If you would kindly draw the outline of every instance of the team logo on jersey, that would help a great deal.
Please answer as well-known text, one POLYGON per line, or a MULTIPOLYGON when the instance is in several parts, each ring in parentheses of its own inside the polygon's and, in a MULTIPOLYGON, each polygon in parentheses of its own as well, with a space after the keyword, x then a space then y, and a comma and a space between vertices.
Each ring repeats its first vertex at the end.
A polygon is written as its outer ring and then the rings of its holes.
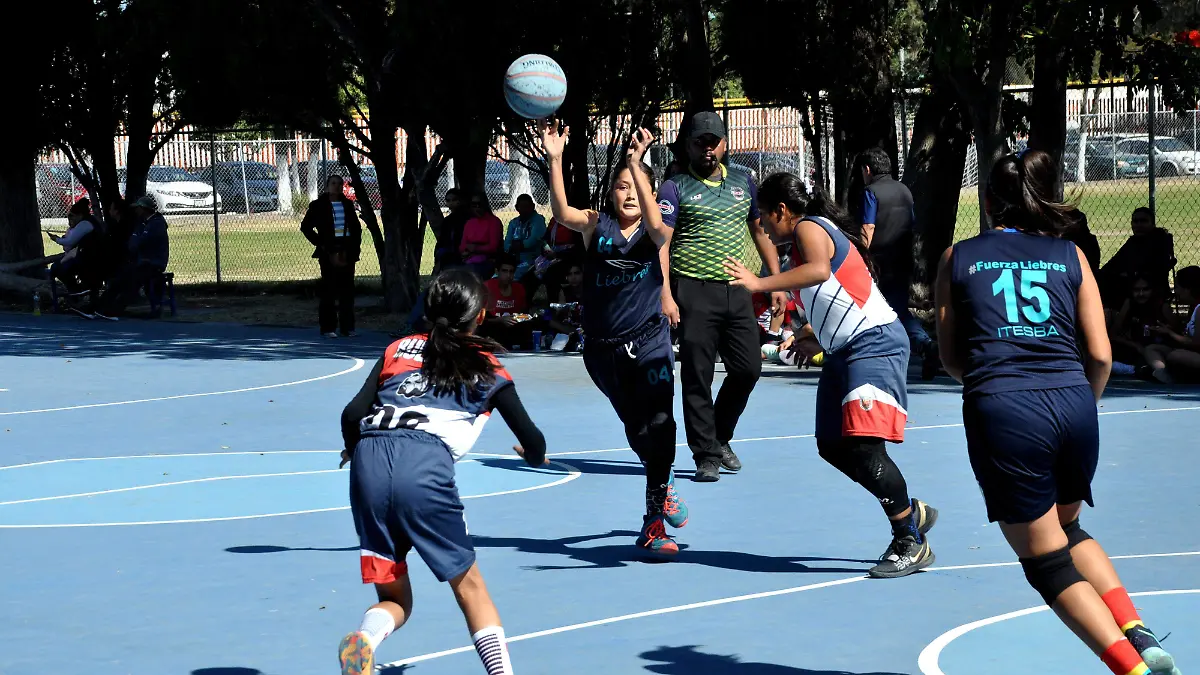
POLYGON ((397 390, 397 394, 402 397, 410 399, 422 397, 429 389, 429 384, 420 372, 416 372, 404 379, 400 384, 397 390))
POLYGON ((860 407, 865 411, 870 411, 873 407, 874 401, 873 397, 868 394, 864 394, 860 396, 859 403, 860 407))
POLYGON ((734 198, 740 201, 745 198, 745 191, 739 187, 735 187, 730 191, 734 198))
POLYGON ((659 209, 661 214, 665 215, 669 215, 675 213, 675 208, 673 204, 667 199, 663 199, 658 202, 659 209))
POLYGON ((703 193, 699 193, 697 194, 692 196, 691 199, 693 201, 698 201, 702 199, 703 195, 703 193))

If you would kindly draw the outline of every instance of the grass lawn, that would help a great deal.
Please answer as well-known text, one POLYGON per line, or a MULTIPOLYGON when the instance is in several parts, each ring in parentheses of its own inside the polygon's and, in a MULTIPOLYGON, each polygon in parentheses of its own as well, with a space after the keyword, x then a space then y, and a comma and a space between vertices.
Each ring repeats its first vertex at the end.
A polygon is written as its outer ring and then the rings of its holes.
MULTIPOLYGON (((287 215, 269 213, 252 215, 223 214, 220 218, 221 281, 242 282, 276 282, 315 279, 318 275, 318 264, 311 258, 312 248, 299 232, 299 214, 287 215)), ((1133 209, 1148 203, 1146 180, 1106 181, 1068 185, 1068 195, 1079 195, 1081 208, 1087 215, 1091 229, 1098 237, 1105 261, 1115 253, 1129 235, 1129 219, 1133 209)), ((168 215, 171 251, 169 268, 181 284, 211 283, 217 280, 212 215, 168 215)), ((1158 223, 1174 234, 1179 267, 1200 263, 1200 182, 1193 178, 1158 179, 1157 188, 1158 223)), ((972 187, 961 191, 955 241, 974 235, 978 227, 979 207, 976 189, 972 187)), ((361 281, 379 278, 378 261, 365 236, 363 256, 356 268, 361 281)), ((428 274, 432 268, 434 244, 433 234, 427 231, 421 273, 428 274)), ((498 212, 497 216, 505 223, 515 216, 515 212, 498 212)), ((46 251, 59 250, 56 244, 46 240, 46 251)))

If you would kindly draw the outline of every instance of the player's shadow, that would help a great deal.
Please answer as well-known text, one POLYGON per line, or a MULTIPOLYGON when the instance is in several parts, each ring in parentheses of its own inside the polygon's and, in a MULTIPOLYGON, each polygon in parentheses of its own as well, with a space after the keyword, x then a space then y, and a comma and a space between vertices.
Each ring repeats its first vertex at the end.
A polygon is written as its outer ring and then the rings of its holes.
POLYGON ((254 668, 236 667, 213 667, 199 669, 192 671, 191 675, 265 675, 260 671, 254 668))
POLYGON ((816 573, 863 574, 877 561, 793 556, 767 556, 750 553, 731 551, 690 550, 687 544, 680 544, 680 554, 667 560, 639 549, 632 544, 639 532, 615 530, 602 534, 575 536, 556 539, 540 539, 517 537, 492 537, 484 535, 472 535, 472 541, 476 548, 510 548, 526 553, 550 556, 561 556, 583 563, 579 565, 530 565, 523 568, 538 571, 615 568, 625 567, 633 563, 648 563, 671 562, 675 564, 689 564, 734 571, 791 574, 816 573), (578 546, 582 544, 611 538, 619 539, 619 543, 595 546, 578 546), (810 566, 804 563, 856 563, 864 566, 855 568, 835 565, 810 566))
POLYGON ((647 671, 664 675, 902 675, 894 672, 880 673, 852 673, 840 670, 813 670, 781 665, 757 662, 743 662, 737 656, 709 654, 698 651, 694 645, 680 647, 662 647, 639 654, 640 658, 649 661, 657 662, 643 667, 647 671))
MULTIPOLYGON (((598 475, 644 476, 645 470, 642 464, 637 460, 585 459, 573 456, 560 458, 550 455, 550 459, 570 466, 585 474, 598 475)), ((505 459, 491 458, 479 458, 479 463, 490 468, 498 468, 510 470, 528 470, 524 464, 505 459)), ((674 470, 677 477, 691 480, 695 470, 684 467, 679 467, 674 470)), ((721 474, 732 473, 722 469, 721 474)), ((629 454, 633 454, 630 449, 629 454)))
POLYGON ((269 545, 248 545, 246 546, 237 546, 226 548, 226 552, 244 554, 258 554, 303 551, 332 552, 354 552, 359 550, 358 546, 334 548, 314 547, 292 547, 269 545))

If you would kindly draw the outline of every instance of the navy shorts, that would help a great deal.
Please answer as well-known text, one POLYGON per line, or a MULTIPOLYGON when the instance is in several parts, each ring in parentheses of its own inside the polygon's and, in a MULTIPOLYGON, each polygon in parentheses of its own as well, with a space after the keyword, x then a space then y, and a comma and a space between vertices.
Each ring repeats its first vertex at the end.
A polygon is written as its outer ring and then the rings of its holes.
POLYGON ((625 426, 636 426, 647 423, 657 414, 664 413, 669 417, 673 416, 674 372, 674 358, 669 325, 664 317, 660 317, 660 322, 650 325, 627 343, 606 344, 590 339, 585 343, 584 356, 585 367, 596 386, 610 401, 625 426))
POLYGON ((989 521, 1017 524, 1030 522, 1044 515, 1055 506, 1084 502, 1093 507, 1091 483, 1097 467, 1099 443, 1097 405, 1090 385, 1078 385, 1054 389, 1026 390, 970 396, 964 400, 963 412, 970 462, 985 499, 989 521))
POLYGON ((364 436, 356 446, 350 468, 350 504, 359 541, 363 583, 389 583, 407 574, 406 555, 414 547, 439 581, 446 582, 466 572, 475 562, 475 552, 467 531, 464 511, 455 482, 454 462, 449 449, 432 435, 419 431, 393 431, 383 436, 364 436))
POLYGON ((867 330, 837 352, 826 354, 818 384, 816 405, 815 436, 818 440, 832 440, 848 437, 863 437, 878 438, 895 443, 903 443, 907 414, 907 392, 906 383, 910 350, 909 339, 899 320, 867 330))

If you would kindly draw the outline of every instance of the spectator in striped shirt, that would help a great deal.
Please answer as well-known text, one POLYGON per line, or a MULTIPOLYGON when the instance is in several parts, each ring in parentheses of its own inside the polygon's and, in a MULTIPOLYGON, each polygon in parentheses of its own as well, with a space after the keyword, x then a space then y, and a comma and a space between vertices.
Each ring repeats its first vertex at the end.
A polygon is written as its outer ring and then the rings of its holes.
POLYGON ((337 338, 340 333, 344 337, 355 337, 354 293, 355 265, 360 256, 362 228, 355 212, 354 203, 344 195, 344 178, 335 174, 327 178, 326 191, 309 205, 300 227, 302 233, 314 247, 313 258, 318 260, 320 267, 319 298, 319 321, 321 334, 327 338, 337 338))

